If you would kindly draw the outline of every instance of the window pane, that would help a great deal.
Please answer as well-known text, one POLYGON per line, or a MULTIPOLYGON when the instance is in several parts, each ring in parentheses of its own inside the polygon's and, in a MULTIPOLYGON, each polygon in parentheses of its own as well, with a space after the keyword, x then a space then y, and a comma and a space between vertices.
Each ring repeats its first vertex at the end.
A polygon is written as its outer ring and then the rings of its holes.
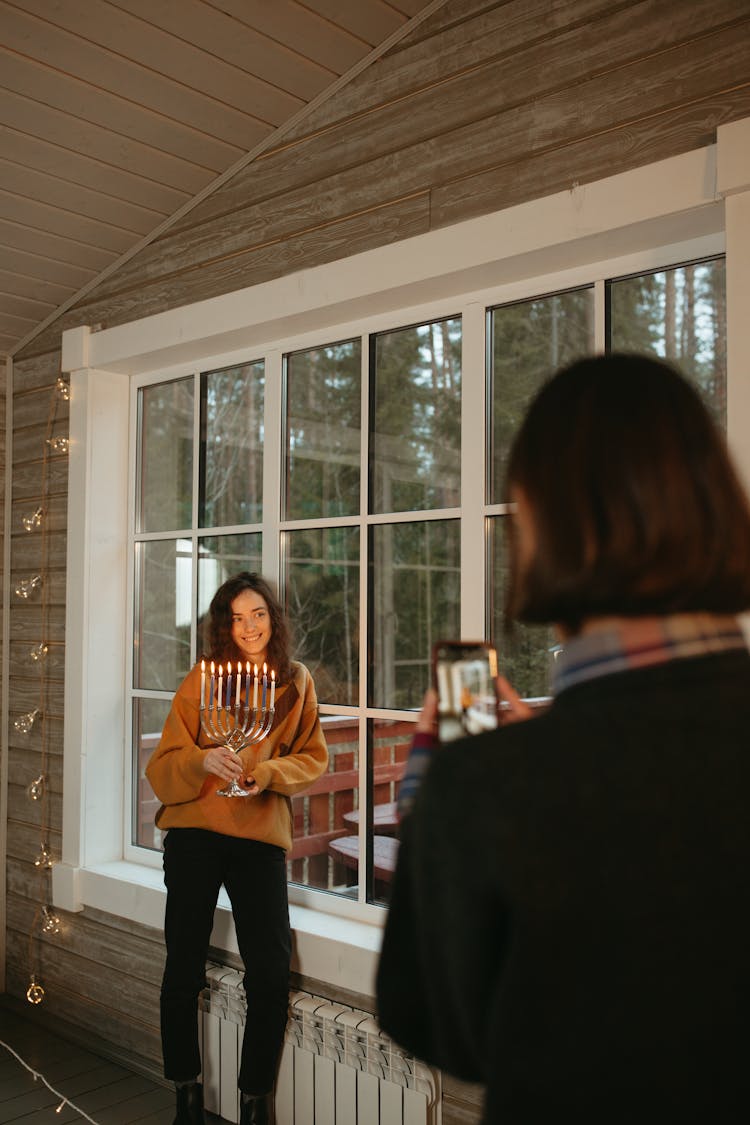
POLYGON ((496 308, 491 313, 491 387, 490 408, 491 430, 491 468, 490 503, 500 503, 506 500, 505 479, 510 444, 534 394, 557 368, 593 350, 594 313, 593 288, 576 290, 496 308))
POLYGON ((370 703, 377 708, 418 708, 430 681, 431 648, 435 640, 460 636, 460 521, 431 521, 373 526, 371 530, 371 603, 370 630, 374 658, 370 672, 370 703))
POLYGON ((241 535, 207 536, 199 539, 198 576, 198 620, 197 641, 199 653, 209 651, 208 637, 203 634, 203 626, 208 622, 206 617, 213 596, 224 581, 241 571, 262 572, 262 534, 258 532, 241 535))
POLYGON ((457 506, 460 502, 461 348, 461 321, 458 317, 380 334, 374 338, 374 396, 371 463, 372 481, 371 511, 378 513, 433 509, 457 506))
POLYGON ((403 774, 414 730, 414 723, 409 721, 376 719, 370 721, 370 766, 372 797, 372 813, 367 818, 368 853, 372 858, 370 884, 367 891, 367 900, 380 904, 386 904, 390 896, 390 887, 398 850, 396 808, 399 784, 403 774))
POLYGON ((498 653, 498 669, 524 698, 544 697, 550 692, 550 676, 556 641, 552 629, 545 626, 515 624, 511 637, 505 633, 503 617, 506 593, 508 586, 508 557, 506 535, 507 521, 512 517, 505 516, 491 519, 490 561, 491 591, 491 634, 498 653))
POLYGON ((673 363, 701 390, 716 420, 724 428, 726 424, 726 304, 724 259, 717 259, 614 281, 609 284, 610 344, 612 350, 650 353, 673 363))
POLYGON ((304 793, 292 799, 294 844, 288 859, 288 878, 295 883, 330 891, 356 899, 358 879, 357 851, 350 846, 352 837, 357 838, 358 827, 359 745, 359 720, 353 716, 322 715, 321 720, 329 750, 329 770, 304 793), (348 842, 335 850, 331 845, 339 838, 348 842))
POLYGON ((286 361, 286 518, 293 519, 354 515, 360 511, 361 375, 361 343, 359 339, 291 354, 286 361))
POLYGON ((354 526, 288 532, 284 537, 286 568, 286 607, 295 640, 295 650, 300 660, 307 665, 313 677, 320 702, 355 706, 358 700, 359 659, 359 529, 354 526))
POLYGON ((228 526, 246 523, 257 523, 262 519, 263 457, 262 452, 264 393, 264 363, 261 361, 201 374, 201 444, 200 525, 204 527, 228 526))
POLYGON ((193 430, 193 379, 185 379, 142 388, 139 392, 138 497, 137 530, 142 531, 167 531, 191 527, 192 518, 193 430))
POLYGON ((183 538, 136 543, 136 589, 138 593, 135 608, 134 687, 152 690, 175 690, 191 666, 190 637, 193 605, 192 590, 192 556, 191 541, 183 538))
POLYGON ((163 726, 170 708, 170 700, 142 699, 136 698, 133 702, 133 742, 136 752, 134 756, 133 807, 134 815, 134 844, 160 851, 162 834, 153 822, 160 805, 145 777, 145 768, 160 738, 163 726))

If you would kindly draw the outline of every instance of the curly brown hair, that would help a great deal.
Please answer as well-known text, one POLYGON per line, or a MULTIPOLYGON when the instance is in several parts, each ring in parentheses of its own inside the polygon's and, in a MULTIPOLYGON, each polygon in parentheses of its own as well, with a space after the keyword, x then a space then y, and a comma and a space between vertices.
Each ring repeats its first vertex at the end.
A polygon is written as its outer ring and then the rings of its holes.
POLYGON ((268 608, 271 622, 271 634, 267 651, 269 666, 276 670, 278 683, 286 683, 291 679, 290 640, 290 631, 283 609, 271 585, 261 575, 245 571, 227 579, 216 592, 210 604, 205 633, 208 651, 205 658, 216 662, 243 661, 243 655, 231 636, 233 601, 245 590, 255 591, 263 598, 268 608))

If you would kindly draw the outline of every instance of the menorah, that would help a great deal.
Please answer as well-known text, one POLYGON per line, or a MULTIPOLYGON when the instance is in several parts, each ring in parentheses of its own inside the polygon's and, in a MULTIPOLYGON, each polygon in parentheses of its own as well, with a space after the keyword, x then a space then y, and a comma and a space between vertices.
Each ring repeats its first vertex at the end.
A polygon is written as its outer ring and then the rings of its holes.
MULTIPOLYGON (((273 722, 275 694, 275 671, 270 672, 270 692, 267 666, 264 662, 262 677, 259 681, 258 665, 254 665, 254 675, 251 676, 250 663, 246 662, 244 680, 244 703, 243 698, 243 670, 240 662, 233 677, 231 661, 227 663, 225 682, 223 664, 218 664, 218 680, 214 661, 210 663, 210 680, 207 685, 206 662, 201 660, 200 720, 203 731, 215 745, 221 745, 235 754, 251 745, 261 742, 268 735, 273 722), (249 700, 252 686, 252 706, 249 700), (259 690, 261 698, 258 706, 259 690)), ((229 797, 246 797, 250 793, 233 779, 226 787, 217 791, 218 795, 229 797)))

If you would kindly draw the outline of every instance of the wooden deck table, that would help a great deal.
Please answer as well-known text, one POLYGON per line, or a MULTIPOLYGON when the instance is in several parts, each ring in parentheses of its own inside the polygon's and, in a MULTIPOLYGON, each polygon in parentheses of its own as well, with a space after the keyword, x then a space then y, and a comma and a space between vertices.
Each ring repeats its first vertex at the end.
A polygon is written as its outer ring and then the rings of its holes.
MULTIPOLYGON (((373 878, 389 882, 392 877, 395 867, 399 843, 397 839, 391 836, 375 835, 372 840, 373 850, 373 878)), ((359 864, 359 841, 357 835, 339 837, 330 841, 328 845, 329 854, 335 859, 343 863, 350 868, 357 869, 359 864)))
MULTIPOLYGON (((396 801, 373 805, 373 829, 376 833, 387 836, 394 835, 399 824, 396 801)), ((356 831, 359 824, 360 810, 356 809, 343 814, 343 821, 352 829, 356 831)))

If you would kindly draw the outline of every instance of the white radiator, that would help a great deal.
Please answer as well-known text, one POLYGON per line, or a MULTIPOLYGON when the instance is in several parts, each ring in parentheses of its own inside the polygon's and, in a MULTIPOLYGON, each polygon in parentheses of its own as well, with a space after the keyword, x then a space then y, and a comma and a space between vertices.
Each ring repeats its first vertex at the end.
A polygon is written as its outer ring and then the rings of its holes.
MULTIPOLYGON (((276 1125, 440 1125, 440 1074, 400 1050, 379 1028, 370 1014, 302 991, 290 994, 290 1014, 275 1092, 276 1125)), ((204 1100, 206 1109, 234 1123, 239 1121, 237 1078, 246 1007, 241 973, 216 964, 207 966, 207 987, 201 999, 201 1017, 204 1100)))

